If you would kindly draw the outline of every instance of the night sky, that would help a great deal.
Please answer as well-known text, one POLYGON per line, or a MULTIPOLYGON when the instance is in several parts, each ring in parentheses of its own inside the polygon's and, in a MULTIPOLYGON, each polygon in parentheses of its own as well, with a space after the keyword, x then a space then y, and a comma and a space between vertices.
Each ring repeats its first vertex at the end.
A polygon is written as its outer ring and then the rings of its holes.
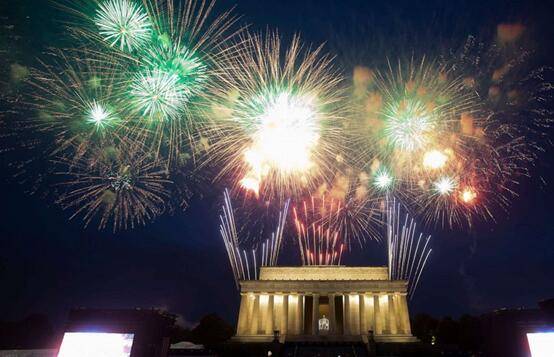
MULTIPOLYGON (((31 313, 45 313, 59 329, 69 309, 75 307, 114 308, 161 307, 179 315, 188 326, 204 315, 213 311, 234 324, 238 307, 238 295, 217 226, 219 200, 194 198, 188 210, 164 216, 144 227, 114 235, 91 228, 83 229, 81 220, 68 221, 69 214, 36 195, 28 195, 26 185, 17 183, 7 165, 9 157, 3 154, 0 178, 0 320, 18 320, 31 313)), ((327 42, 327 49, 337 54, 337 62, 347 73, 355 64, 364 64, 387 55, 421 53, 434 50, 444 45, 460 45, 466 36, 493 33, 500 22, 522 22, 531 33, 538 62, 553 65, 554 25, 549 24, 553 11, 548 1, 384 1, 376 5, 372 1, 336 0, 292 1, 220 0, 218 10, 236 5, 236 13, 244 15, 241 21, 252 24, 253 29, 277 28, 285 37, 300 32, 306 41, 316 43, 327 42)), ((470 232, 426 228, 433 236, 433 253, 411 307, 412 313, 425 312, 438 316, 483 313, 499 308, 534 307, 538 300, 554 297, 554 216, 552 212, 554 172, 551 151, 548 147, 531 179, 521 181, 520 197, 515 199, 509 213, 497 212, 497 221, 479 225, 470 232)), ((15 41, 19 52, 5 54, 9 61, 32 65, 46 46, 57 46, 64 41, 63 26, 64 15, 53 9, 48 1, 2 0, 0 6, 3 41, 15 41)), ((370 242, 363 252, 356 252, 346 264, 383 265, 384 261, 383 246, 370 242)), ((285 253, 292 256, 296 252, 287 247, 285 253)), ((284 261, 295 261, 289 255, 284 261)))

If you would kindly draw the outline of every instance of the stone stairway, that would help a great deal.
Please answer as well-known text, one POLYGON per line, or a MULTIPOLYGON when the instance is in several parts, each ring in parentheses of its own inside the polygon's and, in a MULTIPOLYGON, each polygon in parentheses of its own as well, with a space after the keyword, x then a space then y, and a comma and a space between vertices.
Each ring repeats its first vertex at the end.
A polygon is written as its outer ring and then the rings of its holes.
POLYGON ((315 342, 311 343, 285 343, 281 356, 286 357, 366 357, 371 357, 368 353, 366 344, 359 342, 352 342, 348 343, 340 342, 315 342))

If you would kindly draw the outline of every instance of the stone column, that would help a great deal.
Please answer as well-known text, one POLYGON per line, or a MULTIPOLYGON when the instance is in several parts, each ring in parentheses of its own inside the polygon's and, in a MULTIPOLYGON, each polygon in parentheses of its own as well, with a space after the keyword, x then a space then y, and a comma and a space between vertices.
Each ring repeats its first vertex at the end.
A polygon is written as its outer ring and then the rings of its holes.
POLYGON ((365 302, 365 298, 363 294, 359 294, 359 322, 360 334, 367 334, 367 322, 366 313, 365 302))
POLYGON ((350 334, 353 335, 359 335, 360 333, 360 325, 359 316, 360 318, 359 309, 359 299, 358 295, 349 295, 350 321, 350 334))
POLYGON ((388 298, 388 294, 384 294, 380 295, 380 304, 381 318, 382 316, 384 322, 383 331, 384 334, 390 334, 390 322, 389 309, 388 298))
POLYGON ((397 334, 398 332, 395 306, 393 296, 393 294, 388 294, 387 297, 388 302, 389 314, 388 312, 390 323, 390 333, 393 334, 397 334))
POLYGON ((251 333, 252 321, 254 314, 254 309, 255 295, 250 293, 245 296, 247 300, 247 317, 245 323, 245 328, 244 332, 245 334, 249 334, 251 333))
POLYGON ((335 296, 334 294, 330 294, 328 295, 329 303, 329 310, 330 334, 337 334, 336 318, 335 305, 335 296))
POLYGON ((255 335, 259 334, 258 333, 259 320, 260 312, 260 306, 259 301, 260 303, 260 298, 259 294, 255 294, 253 306, 252 313, 250 321, 250 334, 255 335))
POLYGON ((392 297, 393 297, 394 308, 396 323, 397 329, 397 333, 400 334, 404 334, 404 328, 401 313, 402 312, 400 304, 400 296, 398 293, 394 293, 392 297))
POLYGON ((237 322, 237 335, 241 335, 245 334, 247 320, 248 316, 247 317, 248 311, 248 296, 245 294, 241 294, 241 301, 240 305, 238 321, 237 322))
POLYGON ((319 295, 315 294, 313 296, 312 311, 311 315, 312 321, 312 329, 311 334, 313 335, 317 335, 319 330, 318 328, 319 306, 319 295))
POLYGON ((296 334, 296 319, 298 304, 298 296, 296 295, 291 295, 293 294, 289 295, 288 308, 288 325, 287 329, 290 335, 292 335, 296 334))
POLYGON ((407 298, 406 294, 401 294, 400 297, 400 302, 401 310, 400 308, 401 315, 401 319, 404 331, 402 331, 406 334, 411 334, 411 329, 409 315, 408 309, 407 298))
POLYGON ((282 307, 280 323, 281 323, 280 328, 280 333, 284 335, 288 334, 288 303, 289 297, 288 293, 283 295, 282 307))
POLYGON ((366 306, 367 316, 367 330, 372 330, 375 334, 375 328, 376 330, 375 323, 375 307, 373 295, 369 295, 371 296, 367 296, 366 302, 367 302, 366 306))
POLYGON ((273 316, 273 325, 272 329, 275 330, 281 330, 281 322, 282 316, 281 312, 283 301, 282 295, 278 294, 274 294, 273 299, 273 311, 272 309, 273 316))
POLYGON ((345 293, 344 298, 344 304, 343 323, 344 335, 350 335, 351 333, 351 328, 350 303, 349 295, 345 293))
POLYGON ((274 321, 273 309, 274 305, 274 295, 270 294, 268 297, 267 310, 265 330, 265 334, 269 334, 272 335, 273 333, 274 327, 273 329, 274 321))
POLYGON ((297 317, 296 322, 297 328, 296 333, 300 335, 304 333, 304 296, 302 295, 298 295, 297 298, 297 317))
POLYGON ((379 295, 375 295, 373 296, 374 302, 375 324, 375 334, 382 334, 383 332, 383 321, 381 316, 380 301, 379 295))
POLYGON ((267 315, 268 295, 264 294, 260 294, 259 297, 258 323, 258 333, 261 334, 265 334, 265 328, 267 317, 267 315))

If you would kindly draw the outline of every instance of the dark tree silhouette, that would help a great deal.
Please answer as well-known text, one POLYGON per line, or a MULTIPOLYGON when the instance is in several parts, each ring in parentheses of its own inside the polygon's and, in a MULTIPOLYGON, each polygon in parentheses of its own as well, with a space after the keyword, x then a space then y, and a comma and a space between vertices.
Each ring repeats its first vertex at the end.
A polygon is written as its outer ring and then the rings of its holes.
POLYGON ((202 344, 209 348, 213 348, 230 339, 234 333, 234 328, 216 314, 210 314, 203 317, 195 328, 191 332, 192 342, 202 344))

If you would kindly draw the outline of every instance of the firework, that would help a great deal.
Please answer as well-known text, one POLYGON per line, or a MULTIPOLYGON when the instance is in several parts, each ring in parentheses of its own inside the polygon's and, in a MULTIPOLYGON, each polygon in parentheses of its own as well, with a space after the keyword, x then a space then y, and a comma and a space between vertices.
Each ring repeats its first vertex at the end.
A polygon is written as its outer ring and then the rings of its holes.
POLYGON ((173 74, 156 70, 157 71, 147 71, 144 73, 138 73, 132 81, 130 89, 130 93, 133 99, 133 105, 145 119, 156 121, 170 120, 179 116, 180 108, 185 104, 187 97, 187 87, 180 84, 177 76, 173 74))
POLYGON ((78 157, 86 153, 93 144, 100 144, 107 139, 114 141, 125 141, 120 135, 120 130, 124 123, 125 116, 117 102, 118 90, 115 84, 119 79, 117 66, 112 63, 102 63, 91 53, 85 50, 65 54, 60 51, 53 51, 50 64, 42 62, 42 69, 32 69, 29 83, 34 88, 28 98, 30 106, 34 112, 30 114, 32 119, 26 118, 23 126, 40 134, 43 138, 47 134, 46 140, 52 140, 49 151, 51 155, 69 154, 78 157))
POLYGON ((268 197, 293 195, 304 189, 326 180, 332 172, 329 167, 338 154, 338 138, 336 128, 339 119, 340 79, 332 69, 330 58, 321 54, 321 47, 311 51, 303 49, 299 38, 295 36, 284 56, 280 39, 277 35, 271 34, 265 38, 253 35, 243 38, 244 50, 229 62, 225 76, 226 87, 218 88, 215 94, 220 100, 215 109, 227 125, 222 134, 214 138, 213 156, 223 162, 222 175, 230 174, 235 182, 247 190, 268 197))
POLYGON ((420 280, 422 274, 432 250, 429 246, 431 235, 426 238, 421 233, 417 236, 417 226, 413 218, 406 214, 402 223, 402 213, 400 204, 395 203, 394 200, 389 202, 386 214, 387 218, 386 230, 387 244, 387 252, 389 272, 389 279, 394 280, 406 280, 408 283, 408 296, 413 297, 420 280))
POLYGON ((232 203, 230 192, 227 188, 224 192, 224 202, 220 216, 220 234, 223 239, 235 280, 237 288, 239 288, 239 281, 244 280, 258 279, 258 271, 261 266, 276 266, 278 261, 283 239, 283 235, 289 207, 289 200, 285 202, 283 209, 279 212, 275 231, 271 233, 270 237, 248 249, 241 248, 245 241, 239 238, 240 230, 237 226, 234 209, 232 203))
POLYGON ((456 180, 451 177, 445 176, 443 176, 433 183, 433 187, 436 193, 440 195, 446 195, 450 194, 454 191, 457 186, 456 180))
MULTIPOLYGON (((471 42, 464 47, 461 55, 452 61, 430 62, 425 59, 397 65, 394 69, 389 61, 387 71, 365 71, 362 91, 358 83, 353 95, 353 107, 358 108, 354 128, 358 134, 352 142, 357 146, 358 158, 353 164, 372 176, 371 186, 374 194, 386 200, 396 196, 413 208, 427 223, 454 226, 472 225, 475 220, 493 218, 493 207, 507 208, 510 196, 515 192, 513 186, 517 178, 528 173, 529 164, 536 160, 539 147, 535 140, 528 139, 529 135, 539 137, 548 125, 548 111, 533 111, 529 93, 534 93, 533 102, 544 100, 552 92, 542 85, 540 90, 521 90, 515 86, 518 76, 508 80, 519 61, 507 59, 503 66, 498 50, 484 54, 480 51, 472 55, 475 45, 471 42), (519 115, 531 112, 531 123, 515 122, 519 115), (520 92, 528 93, 521 99, 520 92), (506 94, 499 93, 505 87, 506 94)), ((529 86, 528 82, 541 83, 536 74, 527 74, 519 82, 520 86, 529 86)))
POLYGON ((152 26, 145 10, 137 3, 132 0, 109 0, 99 3, 94 19, 94 23, 98 28, 99 33, 103 40, 111 46, 117 47, 123 51, 131 52, 145 45, 152 35, 152 26))
POLYGON ((352 141, 360 149, 355 150, 358 158, 353 164, 367 173, 371 179, 368 184, 371 193, 385 202, 395 196, 417 207, 424 207, 423 212, 427 212, 432 205, 429 201, 439 199, 437 193, 448 194, 455 188, 448 186, 444 178, 448 177, 455 181, 462 174, 461 167, 466 164, 468 141, 473 140, 478 143, 477 133, 461 131, 460 126, 463 118, 474 118, 474 123, 477 127, 481 123, 473 114, 478 111, 479 105, 477 96, 460 75, 456 75, 450 67, 423 58, 420 62, 413 60, 404 65, 399 61, 395 68, 389 61, 387 71, 366 71, 363 91, 357 87, 353 106, 360 111, 353 126, 357 134, 352 141), (363 107, 358 104, 361 100, 363 107))
MULTIPOLYGON (((337 263, 344 246, 351 249, 350 241, 373 237, 374 213, 386 210, 386 202, 398 197, 428 223, 471 226, 476 218, 493 218, 494 207, 508 208, 519 178, 531 175, 530 167, 537 161, 553 117, 546 104, 553 95, 546 68, 530 69, 526 64, 529 54, 516 44, 525 28, 519 25, 513 33, 500 26, 497 41, 488 47, 470 38, 461 49, 436 58, 386 64, 384 71, 356 67, 352 97, 346 99, 341 77, 321 48, 306 48, 296 36, 286 50, 277 34, 236 36, 232 29, 237 19, 228 12, 212 17, 214 1, 132 0, 69 0, 65 9, 79 18, 68 26, 77 43, 75 50, 57 51, 36 70, 18 75, 34 87, 29 97, 33 111, 17 124, 37 135, 21 144, 41 148, 40 157, 54 157, 68 168, 69 186, 82 184, 77 175, 113 171, 113 192, 134 192, 136 186, 127 181, 127 167, 165 166, 168 177, 177 177, 184 181, 190 171, 186 163, 202 157, 202 168, 216 168, 216 177, 244 196, 244 204, 256 206, 248 212, 250 225, 256 225, 261 208, 291 197, 297 202, 308 196, 310 204, 298 205, 295 214, 298 239, 305 264, 337 263), (117 152, 131 148, 135 159, 118 152, 116 159, 95 159, 99 152, 111 151, 114 146, 117 152)), ((101 227, 113 221, 115 229, 144 222, 158 215, 142 197, 122 194, 121 202, 135 201, 139 214, 130 213, 112 192, 103 195, 110 204, 96 205, 93 193, 79 201, 75 194, 65 194, 61 205, 76 208, 88 221, 101 214, 101 227)), ((275 244, 252 240, 248 228, 236 233, 254 246, 255 267, 270 260, 275 244)), ((154 200, 164 196, 161 187, 154 200)))
POLYGON ((452 147, 457 149, 464 134, 459 132, 458 127, 462 114, 473 113, 477 107, 476 97, 464 82, 463 78, 454 76, 448 68, 434 63, 427 63, 424 58, 420 63, 411 61, 406 67, 399 64, 397 70, 393 69, 389 62, 389 72, 377 73, 376 78, 378 91, 382 98, 382 106, 376 111, 382 127, 375 133, 378 139, 377 155, 391 162, 391 169, 405 181, 414 182, 420 179, 425 168, 437 169, 445 166, 448 158, 444 151, 452 151, 452 147))
POLYGON ((58 173, 64 180, 61 186, 64 190, 58 201, 62 208, 74 210, 71 218, 82 216, 86 227, 94 220, 98 220, 99 230, 111 225, 114 232, 122 229, 133 228, 137 225, 143 225, 157 217, 165 211, 169 197, 167 174, 157 163, 150 160, 149 155, 140 152, 131 148, 120 149, 115 147, 107 147, 101 149, 97 149, 90 155, 83 156, 76 160, 74 158, 57 160, 57 164, 66 169, 58 173))
POLYGON ((316 197, 312 197, 308 202, 304 201, 299 206, 293 207, 293 214, 296 231, 298 247, 300 252, 301 260, 303 265, 340 265, 343 253, 345 247, 338 230, 334 228, 334 221, 332 217, 338 208, 340 212, 340 207, 335 208, 335 203, 331 202, 329 206, 324 203, 325 199, 322 199, 323 205, 316 197))
POLYGON ((375 197, 368 187, 371 179, 364 172, 358 173, 346 167, 343 174, 337 174, 330 186, 323 185, 318 188, 316 193, 312 194, 308 201, 312 203, 308 206, 312 218, 319 217, 319 221, 338 233, 347 248, 352 249, 353 243, 357 243, 360 247, 368 240, 374 239, 379 241, 380 235, 377 228, 382 224, 381 215, 380 199, 375 197))
POLYGON ((218 61, 234 52, 226 44, 228 38, 236 34, 231 29, 237 19, 227 11, 216 17, 211 13, 215 2, 190 0, 175 2, 171 0, 97 0, 89 2, 76 0, 61 8, 77 18, 68 28, 77 40, 85 43, 103 64, 116 63, 118 67, 118 91, 112 96, 117 103, 118 110, 124 112, 123 118, 126 129, 123 133, 127 139, 137 144, 142 144, 168 165, 178 165, 182 151, 193 152, 202 135, 202 127, 211 119, 204 112, 211 86, 217 86, 220 75, 218 61))
POLYGON ((391 173, 386 168, 382 167, 375 172, 373 180, 373 184, 378 190, 385 191, 389 190, 393 187, 394 181, 394 179, 391 173))
POLYGON ((214 1, 198 2, 190 0, 176 4, 171 0, 167 1, 145 1, 144 6, 152 24, 152 35, 150 41, 134 56, 130 67, 133 74, 127 99, 128 109, 139 117, 135 123, 137 138, 167 157, 170 163, 177 159, 186 143, 194 146, 204 122, 208 119, 203 110, 210 85, 217 85, 220 74, 217 69, 217 63, 222 56, 221 52, 231 52, 224 44, 227 37, 235 34, 229 31, 236 20, 228 11, 211 19, 214 1))
POLYGON ((502 31, 500 26, 498 41, 488 45, 470 36, 461 48, 444 62, 455 76, 463 77, 463 81, 476 95, 478 106, 476 111, 462 113, 457 130, 450 130, 458 138, 458 144, 441 151, 429 151, 424 158, 424 166, 435 174, 420 186, 421 190, 416 197, 421 214, 427 222, 441 222, 450 226, 465 225, 471 227, 477 219, 493 219, 498 209, 507 210, 517 191, 518 181, 522 178, 531 176, 530 169, 538 159, 544 145, 549 141, 544 139, 552 119, 552 111, 543 106, 552 96, 552 87, 548 82, 549 68, 535 67, 529 63, 530 53, 521 46, 511 46, 500 40, 502 31))

